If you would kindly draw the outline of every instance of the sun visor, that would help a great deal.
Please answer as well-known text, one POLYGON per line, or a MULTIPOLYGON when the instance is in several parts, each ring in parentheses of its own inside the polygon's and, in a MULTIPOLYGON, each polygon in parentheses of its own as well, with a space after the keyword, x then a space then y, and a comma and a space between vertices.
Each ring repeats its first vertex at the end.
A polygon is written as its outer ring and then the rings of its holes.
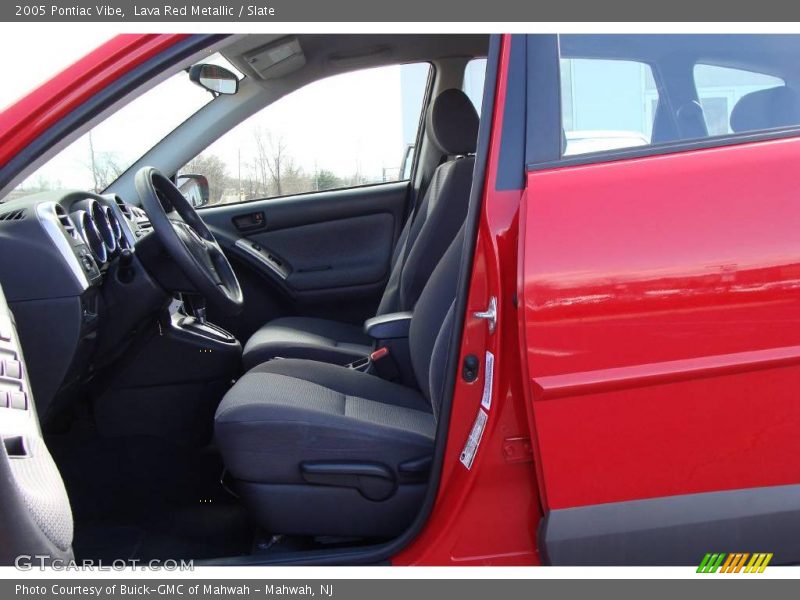
POLYGON ((288 37, 258 48, 242 55, 245 61, 262 79, 273 79, 282 77, 303 67, 306 63, 306 59, 297 37, 288 37))

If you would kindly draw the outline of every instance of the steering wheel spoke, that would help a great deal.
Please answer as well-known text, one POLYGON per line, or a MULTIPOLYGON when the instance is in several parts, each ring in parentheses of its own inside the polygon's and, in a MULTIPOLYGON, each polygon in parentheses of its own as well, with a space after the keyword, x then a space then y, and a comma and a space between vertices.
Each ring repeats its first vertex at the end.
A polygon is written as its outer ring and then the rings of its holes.
POLYGON ((144 167, 136 175, 136 187, 142 206, 147 213, 154 230, 169 256, 174 260, 194 287, 210 302, 229 313, 237 314, 243 306, 243 298, 241 288, 233 270, 223 251, 192 205, 170 180, 153 167, 144 167))

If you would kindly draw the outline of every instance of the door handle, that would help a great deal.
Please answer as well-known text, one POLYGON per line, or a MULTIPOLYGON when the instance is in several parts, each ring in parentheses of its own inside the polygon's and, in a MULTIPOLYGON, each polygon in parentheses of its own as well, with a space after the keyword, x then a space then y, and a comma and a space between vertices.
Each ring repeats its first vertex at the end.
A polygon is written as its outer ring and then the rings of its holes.
POLYGON ((497 302, 496 297, 492 296, 489 301, 489 304, 486 311, 473 312, 473 317, 475 318, 487 320, 489 331, 490 334, 494 333, 496 327, 497 317, 497 302))
POLYGON ((232 221, 237 230, 244 232, 257 230, 264 228, 266 223, 265 219, 265 215, 263 211, 258 211, 242 215, 233 216, 232 221))

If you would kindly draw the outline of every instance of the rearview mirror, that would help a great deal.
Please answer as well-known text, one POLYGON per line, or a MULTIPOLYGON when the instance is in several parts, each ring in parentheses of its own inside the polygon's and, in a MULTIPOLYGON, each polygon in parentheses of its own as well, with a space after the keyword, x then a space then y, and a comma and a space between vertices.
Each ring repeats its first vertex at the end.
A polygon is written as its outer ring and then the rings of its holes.
POLYGON ((210 195, 210 190, 208 180, 204 175, 196 174, 181 174, 177 176, 176 184, 181 193, 190 201, 195 208, 203 207, 209 203, 210 195))
POLYGON ((191 81, 215 94, 222 94, 229 95, 237 93, 239 84, 239 80, 237 76, 226 68, 212 64, 198 64, 191 67, 189 71, 189 77, 191 81))

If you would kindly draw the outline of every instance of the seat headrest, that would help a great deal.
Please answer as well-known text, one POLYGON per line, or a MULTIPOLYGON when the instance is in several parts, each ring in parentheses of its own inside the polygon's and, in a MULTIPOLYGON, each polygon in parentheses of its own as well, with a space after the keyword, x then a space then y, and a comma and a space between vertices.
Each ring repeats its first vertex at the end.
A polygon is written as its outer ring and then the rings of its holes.
POLYGON ((441 149, 443 153, 450 155, 464 155, 474 153, 476 149, 479 123, 479 117, 472 103, 463 91, 456 89, 447 89, 437 96, 429 109, 427 117, 427 131, 434 144, 441 149))
POLYGON ((800 124, 800 96, 792 89, 785 86, 779 86, 749 93, 741 97, 732 110, 730 120, 731 129, 735 132, 741 132, 782 127, 800 124))
POLYGON ((682 139, 697 139, 707 137, 708 133, 705 114, 701 103, 695 99, 680 106, 676 113, 676 120, 679 134, 682 139))

